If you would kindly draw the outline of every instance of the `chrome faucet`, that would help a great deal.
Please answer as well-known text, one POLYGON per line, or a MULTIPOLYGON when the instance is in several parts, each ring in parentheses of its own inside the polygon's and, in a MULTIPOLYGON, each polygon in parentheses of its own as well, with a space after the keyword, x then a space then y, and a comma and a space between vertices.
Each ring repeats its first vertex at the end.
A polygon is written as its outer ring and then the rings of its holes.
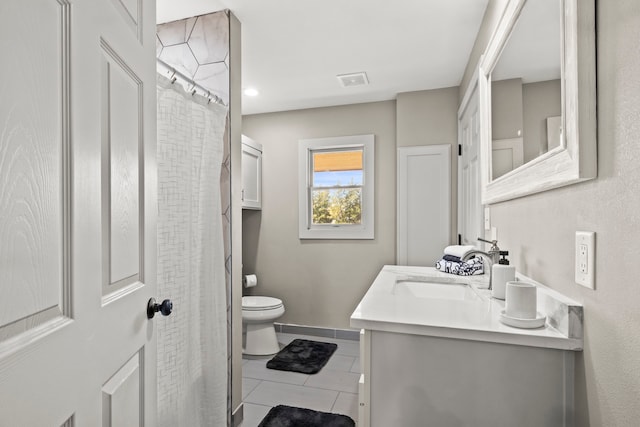
POLYGON ((478 240, 484 242, 492 244, 490 248, 487 252, 479 250, 472 250, 467 253, 463 258, 462 256, 462 261, 467 261, 473 256, 481 256, 488 261, 489 277, 489 284, 488 289, 491 290, 492 288, 492 268, 493 264, 498 264, 500 257, 500 250, 497 244, 497 240, 493 240, 491 241, 483 239, 479 237, 478 240))

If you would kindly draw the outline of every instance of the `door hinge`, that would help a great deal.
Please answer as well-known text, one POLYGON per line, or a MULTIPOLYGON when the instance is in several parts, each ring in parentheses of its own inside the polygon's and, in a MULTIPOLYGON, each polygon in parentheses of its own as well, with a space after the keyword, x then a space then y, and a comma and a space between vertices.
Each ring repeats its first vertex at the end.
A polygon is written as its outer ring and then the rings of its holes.
POLYGON ((462 156, 462 145, 460 144, 458 144, 458 156, 462 156))

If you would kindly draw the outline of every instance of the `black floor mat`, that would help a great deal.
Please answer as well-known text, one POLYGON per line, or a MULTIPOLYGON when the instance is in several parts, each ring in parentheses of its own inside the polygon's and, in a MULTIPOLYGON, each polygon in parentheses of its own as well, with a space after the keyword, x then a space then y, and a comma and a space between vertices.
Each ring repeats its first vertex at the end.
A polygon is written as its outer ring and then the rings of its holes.
POLYGON ((275 355, 271 360, 267 362, 266 367, 270 369, 298 372, 306 374, 314 374, 320 371, 330 358, 337 348, 337 344, 300 339, 296 339, 275 355))
POLYGON ((258 427, 355 427, 355 423, 353 419, 344 415, 321 412, 303 408, 292 407, 283 405, 279 405, 272 408, 261 422, 258 427))

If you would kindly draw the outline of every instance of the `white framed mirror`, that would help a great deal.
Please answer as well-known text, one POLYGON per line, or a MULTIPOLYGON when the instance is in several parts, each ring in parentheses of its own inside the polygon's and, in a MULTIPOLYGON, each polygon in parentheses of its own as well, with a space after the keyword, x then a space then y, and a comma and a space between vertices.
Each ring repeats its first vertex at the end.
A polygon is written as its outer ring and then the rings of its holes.
POLYGON ((575 0, 510 0, 480 62, 479 75, 482 203, 489 204, 512 199, 594 178, 597 173, 597 148, 595 58, 595 7, 593 1, 575 0))

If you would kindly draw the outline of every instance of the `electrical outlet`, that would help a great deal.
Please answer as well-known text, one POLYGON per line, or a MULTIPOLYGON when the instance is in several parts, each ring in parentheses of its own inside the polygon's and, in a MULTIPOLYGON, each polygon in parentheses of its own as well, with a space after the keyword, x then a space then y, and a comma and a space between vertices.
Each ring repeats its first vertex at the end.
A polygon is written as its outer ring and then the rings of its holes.
POLYGON ((595 289, 595 232, 577 231, 575 239, 575 279, 576 283, 591 289, 595 289))

